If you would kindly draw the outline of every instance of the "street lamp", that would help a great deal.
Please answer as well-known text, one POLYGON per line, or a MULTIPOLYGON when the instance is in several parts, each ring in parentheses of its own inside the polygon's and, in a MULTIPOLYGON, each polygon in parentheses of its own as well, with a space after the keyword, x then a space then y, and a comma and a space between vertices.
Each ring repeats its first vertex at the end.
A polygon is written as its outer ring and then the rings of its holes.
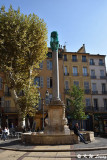
MULTIPOLYGON (((42 98, 42 102, 43 112, 43 127, 42 125, 44 131, 44 98, 42 98)), ((47 99, 49 97, 49 93, 47 89, 46 91, 45 96, 47 99)))

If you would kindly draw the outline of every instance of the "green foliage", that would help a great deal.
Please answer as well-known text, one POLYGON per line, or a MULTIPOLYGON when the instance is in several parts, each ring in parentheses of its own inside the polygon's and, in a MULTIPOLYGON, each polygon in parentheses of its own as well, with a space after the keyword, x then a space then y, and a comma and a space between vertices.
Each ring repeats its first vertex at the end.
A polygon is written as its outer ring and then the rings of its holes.
POLYGON ((46 25, 43 20, 38 18, 38 16, 34 14, 32 15, 27 15, 29 16, 20 13, 20 9, 19 8, 15 11, 11 5, 9 9, 6 13, 4 5, 2 6, 0 10, 0 70, 2 70, 6 75, 9 86, 19 92, 19 91, 23 90, 25 95, 25 96, 22 97, 22 101, 20 97, 18 101, 21 110, 24 114, 25 113, 29 110, 30 110, 28 106, 30 106, 33 111, 33 106, 37 104, 37 100, 36 96, 38 95, 37 92, 38 92, 36 87, 32 89, 34 77, 37 75, 36 70, 39 66, 39 63, 45 59, 48 48, 47 47, 47 30, 46 25), (23 106, 22 104, 23 101, 23 106))
POLYGON ((72 87, 72 91, 69 92, 68 104, 67 109, 67 113, 69 117, 70 115, 71 119, 80 120, 86 119, 87 117, 85 114, 84 110, 85 106, 83 102, 84 93, 83 90, 75 85, 72 87))

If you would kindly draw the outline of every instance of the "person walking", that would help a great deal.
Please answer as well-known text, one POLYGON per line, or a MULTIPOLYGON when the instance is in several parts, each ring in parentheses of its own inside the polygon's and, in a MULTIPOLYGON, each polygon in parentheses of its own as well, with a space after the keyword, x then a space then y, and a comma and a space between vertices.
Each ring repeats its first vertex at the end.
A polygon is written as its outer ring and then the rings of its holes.
POLYGON ((89 144, 86 142, 85 141, 83 136, 79 131, 79 126, 77 122, 74 126, 73 131, 74 129, 74 134, 75 134, 80 137, 80 141, 84 142, 85 144, 89 144))

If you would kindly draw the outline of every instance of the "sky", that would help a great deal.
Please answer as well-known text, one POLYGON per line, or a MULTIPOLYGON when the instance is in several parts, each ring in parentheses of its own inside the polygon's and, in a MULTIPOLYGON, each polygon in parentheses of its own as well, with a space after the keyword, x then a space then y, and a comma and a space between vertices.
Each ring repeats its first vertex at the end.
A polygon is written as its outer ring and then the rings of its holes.
MULTIPOLYGON (((66 44, 67 51, 74 52, 76 52, 84 43, 86 48, 86 52, 92 54, 99 54, 106 55, 107 53, 107 0, 0 0, 0 8, 3 4, 7 10, 11 4, 15 10, 19 7, 20 7, 21 14, 22 13, 27 14, 27 15, 31 13, 31 14, 35 13, 39 18, 44 19, 45 23, 47 24, 48 34, 48 47, 50 47, 50 35, 52 31, 57 31, 58 33, 59 38, 59 42, 62 46, 66 44)), ((107 64, 107 57, 106 59, 106 66, 107 64)))

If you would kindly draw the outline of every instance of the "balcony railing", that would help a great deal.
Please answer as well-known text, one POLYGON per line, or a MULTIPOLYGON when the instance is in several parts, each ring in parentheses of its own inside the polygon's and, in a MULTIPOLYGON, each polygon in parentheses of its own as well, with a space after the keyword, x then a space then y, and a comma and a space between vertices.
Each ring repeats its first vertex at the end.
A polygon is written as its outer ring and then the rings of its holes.
POLYGON ((104 64, 106 63, 101 63, 100 61, 99 65, 102 66, 106 65, 104 64))
POLYGON ((3 109, 4 113, 17 113, 18 109, 17 111, 17 108, 13 107, 4 107, 3 109))
POLYGON ((85 89, 84 92, 86 94, 90 94, 91 92, 91 90, 89 89, 85 89))
POLYGON ((83 73, 83 76, 88 76, 88 73, 83 73))
POLYGON ((95 65, 95 62, 90 62, 90 65, 95 65))
POLYGON ((5 96, 10 97, 11 96, 11 92, 5 92, 5 96))
POLYGON ((93 111, 96 112, 107 112, 107 107, 96 107, 98 108, 94 107, 93 106, 93 111))
POLYGON ((64 89, 64 93, 67 94, 69 94, 70 89, 64 89))
POLYGON ((105 76, 100 76, 100 79, 106 79, 107 77, 105 76))
POLYGON ((98 94, 98 91, 92 91, 93 96, 94 95, 98 94))
POLYGON ((91 79, 96 79, 96 76, 91 76, 91 79))
POLYGON ((79 76, 79 73, 74 73, 71 75, 75 76, 79 76))
POLYGON ((69 73, 64 73, 64 76, 69 76, 69 73))
POLYGON ((107 91, 102 91, 102 94, 107 94, 107 91))
POLYGON ((72 62, 77 62, 77 59, 72 59, 72 62))
POLYGON ((107 112, 107 107, 97 107, 87 106, 85 109, 86 112, 107 112))
POLYGON ((93 112, 93 107, 91 106, 86 106, 85 111, 88 112, 93 112))
POLYGON ((82 62, 87 62, 87 59, 82 59, 82 62))

